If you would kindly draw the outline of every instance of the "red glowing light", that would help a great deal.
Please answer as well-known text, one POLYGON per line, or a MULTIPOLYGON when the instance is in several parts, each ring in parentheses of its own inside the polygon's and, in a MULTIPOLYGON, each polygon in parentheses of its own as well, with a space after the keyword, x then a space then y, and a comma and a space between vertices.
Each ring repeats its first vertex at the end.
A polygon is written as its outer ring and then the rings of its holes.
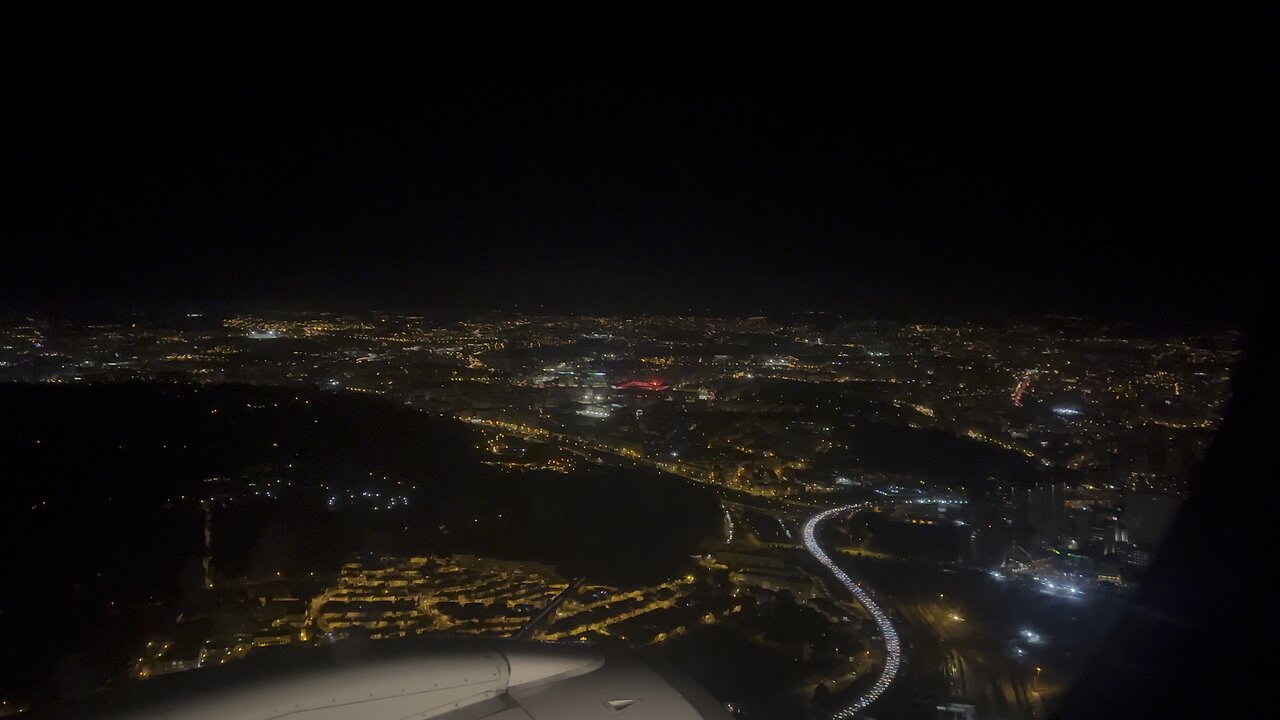
POLYGON ((1022 400, 1023 396, 1030 387, 1031 383, 1031 375, 1029 374, 1024 376, 1015 390, 1012 397, 1013 404, 1017 407, 1023 407, 1022 400))
POLYGON ((617 382, 612 385, 612 388, 617 390, 624 389, 634 389, 656 391, 661 391, 669 388, 670 384, 662 380, 631 380, 627 381, 617 382))

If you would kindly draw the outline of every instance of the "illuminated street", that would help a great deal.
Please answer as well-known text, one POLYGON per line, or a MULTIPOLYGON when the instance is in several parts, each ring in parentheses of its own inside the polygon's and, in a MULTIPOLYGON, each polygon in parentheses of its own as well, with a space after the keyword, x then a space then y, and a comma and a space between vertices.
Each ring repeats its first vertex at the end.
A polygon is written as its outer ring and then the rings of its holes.
POLYGON ((809 518, 803 528, 803 541, 808 552, 824 566, 850 592, 872 617, 883 639, 885 650, 884 665, 873 685, 865 691, 856 701, 832 714, 838 718, 851 718, 872 703, 886 691, 897 675, 902 659, 899 637, 889 618, 861 584, 854 581, 820 548, 815 537, 815 530, 820 523, 842 513, 864 510, 864 505, 850 505, 824 511, 809 518))

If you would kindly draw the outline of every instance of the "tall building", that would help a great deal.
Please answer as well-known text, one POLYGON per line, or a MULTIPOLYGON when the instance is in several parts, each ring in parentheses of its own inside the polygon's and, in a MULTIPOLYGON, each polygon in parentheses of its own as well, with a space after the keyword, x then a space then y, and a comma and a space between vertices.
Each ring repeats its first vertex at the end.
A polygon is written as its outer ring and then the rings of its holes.
POLYGON ((1091 529, 1090 541, 1094 546, 1101 544, 1101 551, 1104 556, 1116 554, 1119 543, 1130 543, 1126 527, 1116 515, 1106 515, 1091 529))
POLYGON ((1065 512, 1066 492, 1066 483, 1057 483, 1046 483, 1017 488, 1014 492, 1015 501, 1024 524, 1034 529, 1043 542, 1052 543, 1066 530, 1066 516, 1065 512))

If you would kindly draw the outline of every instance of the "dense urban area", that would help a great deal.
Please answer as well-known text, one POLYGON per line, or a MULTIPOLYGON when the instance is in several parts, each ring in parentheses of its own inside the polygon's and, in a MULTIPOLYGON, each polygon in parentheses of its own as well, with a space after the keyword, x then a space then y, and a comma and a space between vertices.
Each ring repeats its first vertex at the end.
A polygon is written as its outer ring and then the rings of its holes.
MULTIPOLYGON (((851 321, 822 313, 753 318, 532 316, 442 317, 321 313, 218 316, 193 312, 96 323, 27 317, 0 324, 0 391, 5 395, 5 449, 40 467, 61 467, 84 454, 118 475, 77 479, 93 491, 32 478, 15 479, 9 524, 38 546, 42 532, 83 520, 82 502, 124 504, 141 491, 118 490, 144 474, 154 501, 128 532, 172 553, 182 580, 148 588, 92 590, 118 556, 81 564, 36 556, 63 569, 37 597, 63 613, 55 617, 7 596, 0 598, 0 623, 67 624, 66 633, 92 632, 99 612, 117 624, 106 673, 90 674, 83 659, 48 658, 49 695, 88 682, 136 682, 294 646, 455 634, 628 645, 680 666, 743 717, 846 716, 869 706, 873 716, 1046 718, 1076 675, 1159 549, 1225 406, 1237 336, 1170 337, 1064 317, 996 325, 851 321), (64 418, 33 423, 17 417, 88 404, 98 441, 91 450, 59 434, 64 418), (111 392, 145 385, 173 434, 155 438, 128 429, 146 403, 111 392), (375 419, 363 434, 330 426, 353 409, 375 419), (237 462, 203 462, 225 444, 235 444, 237 462), (323 428, 331 440, 308 445, 305 426, 323 428), (419 441, 428 458, 401 463, 419 441), (305 526, 315 537, 272 538, 305 526)), ((33 677, 0 689, 4 715, 27 707, 46 692, 33 677)))

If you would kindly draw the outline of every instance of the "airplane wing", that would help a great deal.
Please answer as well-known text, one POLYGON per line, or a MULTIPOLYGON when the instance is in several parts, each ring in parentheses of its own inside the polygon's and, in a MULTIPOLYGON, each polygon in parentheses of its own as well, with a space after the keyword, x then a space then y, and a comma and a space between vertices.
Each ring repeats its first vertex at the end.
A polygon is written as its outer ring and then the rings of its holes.
POLYGON ((230 664, 127 683, 58 710, 48 717, 90 717, 120 720, 348 720, 482 720, 558 720, 602 718, 621 720, 722 720, 731 717, 724 707, 686 676, 648 664, 627 651, 601 647, 476 640, 451 642, 382 642, 267 653, 230 664))

